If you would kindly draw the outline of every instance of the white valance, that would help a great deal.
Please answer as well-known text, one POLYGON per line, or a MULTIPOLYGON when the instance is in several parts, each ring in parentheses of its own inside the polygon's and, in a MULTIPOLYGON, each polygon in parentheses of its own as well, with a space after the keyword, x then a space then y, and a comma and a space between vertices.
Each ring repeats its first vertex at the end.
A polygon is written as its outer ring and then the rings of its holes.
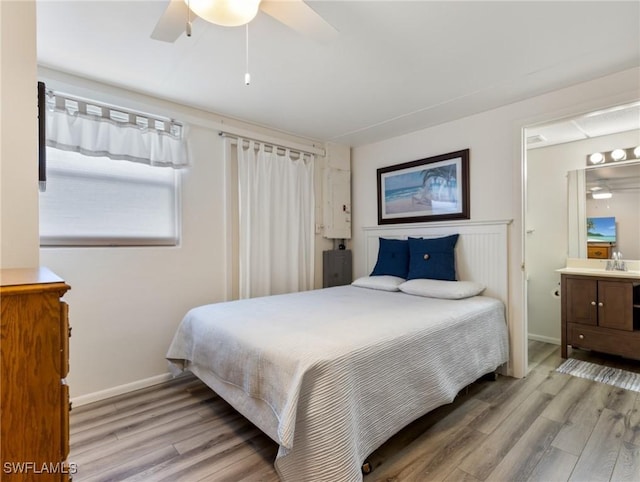
POLYGON ((92 103, 65 98, 55 94, 55 105, 50 105, 46 112, 46 136, 47 146, 63 150, 78 152, 86 156, 105 157, 117 160, 125 160, 159 166, 180 168, 188 166, 188 151, 184 135, 184 126, 169 120, 160 120, 141 114, 92 103))

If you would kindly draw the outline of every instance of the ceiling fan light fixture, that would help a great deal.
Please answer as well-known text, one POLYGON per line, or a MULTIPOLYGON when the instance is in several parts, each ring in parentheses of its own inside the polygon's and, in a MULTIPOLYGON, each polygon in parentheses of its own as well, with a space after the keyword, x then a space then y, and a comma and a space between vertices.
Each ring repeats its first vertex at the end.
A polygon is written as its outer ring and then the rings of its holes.
POLYGON ((257 14, 261 0, 185 0, 191 10, 198 16, 211 23, 218 25, 231 27, 245 25, 255 18, 257 14))
POLYGON ((612 197, 612 193, 609 191, 600 191, 596 192, 592 192, 592 198, 595 199, 608 199, 612 197))

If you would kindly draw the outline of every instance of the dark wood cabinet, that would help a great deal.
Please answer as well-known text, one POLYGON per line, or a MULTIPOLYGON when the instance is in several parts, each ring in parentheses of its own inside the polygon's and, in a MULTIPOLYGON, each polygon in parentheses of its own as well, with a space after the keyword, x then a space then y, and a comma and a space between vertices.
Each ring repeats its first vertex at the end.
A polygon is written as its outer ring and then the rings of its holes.
POLYGON ((69 367, 68 339, 69 335, 68 306, 61 298, 69 287, 64 281, 48 270, 42 269, 16 269, 0 271, 1 316, 0 321, 0 371, 1 375, 0 396, 1 428, 0 452, 2 481, 68 481, 70 469, 66 462, 69 450, 69 394, 66 379, 69 367))
POLYGON ((561 354, 564 359, 568 354, 568 346, 594 350, 640 360, 640 279, 609 276, 603 277, 562 274, 561 278, 562 308, 561 354))

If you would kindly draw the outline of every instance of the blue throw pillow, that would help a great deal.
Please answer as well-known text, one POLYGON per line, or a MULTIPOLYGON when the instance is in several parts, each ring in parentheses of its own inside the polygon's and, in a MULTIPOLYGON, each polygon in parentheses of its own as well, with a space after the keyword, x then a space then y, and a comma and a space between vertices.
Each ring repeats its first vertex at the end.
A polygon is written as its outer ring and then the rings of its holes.
POLYGON ((450 281, 456 281, 455 264, 455 248, 459 235, 455 234, 446 237, 426 239, 418 238, 411 238, 408 240, 410 257, 409 268, 407 279, 430 279, 450 281))
POLYGON ((379 238, 379 248, 377 262, 370 276, 388 275, 406 279, 409 268, 409 245, 407 240, 379 238))

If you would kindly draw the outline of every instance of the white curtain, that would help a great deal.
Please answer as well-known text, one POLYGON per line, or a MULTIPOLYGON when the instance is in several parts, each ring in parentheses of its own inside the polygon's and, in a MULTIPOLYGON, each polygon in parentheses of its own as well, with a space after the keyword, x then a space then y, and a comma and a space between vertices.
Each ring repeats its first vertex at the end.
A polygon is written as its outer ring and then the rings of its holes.
POLYGON ((167 123, 168 129, 163 131, 152 128, 104 118, 96 115, 89 115, 76 111, 70 112, 65 109, 56 108, 46 112, 46 136, 47 146, 68 151, 78 152, 86 156, 105 157, 112 159, 138 162, 155 166, 162 166, 178 168, 188 167, 188 152, 181 125, 179 134, 170 131, 172 126, 167 123))
POLYGON ((263 144, 238 139, 238 154, 240 259, 239 268, 240 298, 245 298, 307 290, 313 288, 314 274, 314 203, 313 156, 303 155, 293 160, 289 149, 282 156, 275 147, 268 152, 263 144))

